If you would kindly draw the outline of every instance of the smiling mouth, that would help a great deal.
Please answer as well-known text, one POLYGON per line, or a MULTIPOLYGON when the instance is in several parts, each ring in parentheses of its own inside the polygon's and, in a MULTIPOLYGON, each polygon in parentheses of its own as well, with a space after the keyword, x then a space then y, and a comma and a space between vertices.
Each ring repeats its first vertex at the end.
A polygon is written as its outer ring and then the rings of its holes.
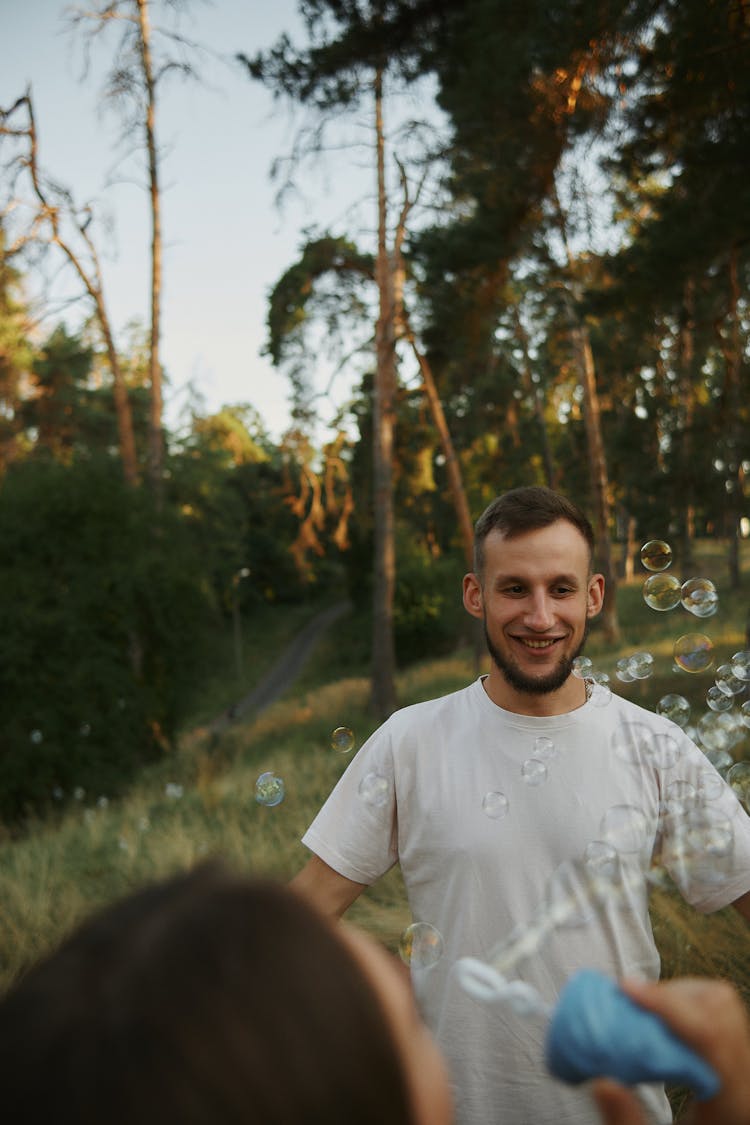
POLYGON ((525 647, 535 651, 542 651, 548 649, 557 643, 560 638, 533 639, 526 637, 515 637, 514 639, 525 647))

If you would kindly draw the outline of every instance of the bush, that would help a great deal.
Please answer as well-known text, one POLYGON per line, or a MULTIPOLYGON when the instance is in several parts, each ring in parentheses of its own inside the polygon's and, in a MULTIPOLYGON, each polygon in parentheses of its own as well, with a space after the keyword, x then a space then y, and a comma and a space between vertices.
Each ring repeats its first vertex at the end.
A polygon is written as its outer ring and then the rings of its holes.
POLYGON ((66 467, 56 463, 29 460, 10 469, 0 490, 0 702, 4 719, 0 744, 0 817, 14 821, 77 788, 107 794, 122 786, 142 763, 163 753, 171 743, 200 673, 201 638, 210 610, 180 518, 169 510, 157 518, 146 491, 126 488, 117 464, 89 460, 66 467))

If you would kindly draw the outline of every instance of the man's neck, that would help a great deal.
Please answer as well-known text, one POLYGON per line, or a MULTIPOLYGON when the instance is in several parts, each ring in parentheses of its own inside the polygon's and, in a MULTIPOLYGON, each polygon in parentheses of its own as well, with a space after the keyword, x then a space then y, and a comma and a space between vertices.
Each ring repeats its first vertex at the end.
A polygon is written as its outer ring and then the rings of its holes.
POLYGON ((572 673, 560 688, 552 692, 538 694, 520 691, 509 684, 500 670, 492 663, 488 676, 482 682, 485 691, 493 703, 507 711, 523 715, 542 717, 564 714, 583 706, 587 698, 585 681, 572 673))

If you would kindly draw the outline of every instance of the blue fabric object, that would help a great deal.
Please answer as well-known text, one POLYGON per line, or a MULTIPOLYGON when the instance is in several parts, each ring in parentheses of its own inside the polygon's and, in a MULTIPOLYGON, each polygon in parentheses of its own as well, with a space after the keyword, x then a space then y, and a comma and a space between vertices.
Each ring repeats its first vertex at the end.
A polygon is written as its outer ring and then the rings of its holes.
POLYGON ((610 1077, 626 1085, 655 1081, 678 1082, 689 1087, 700 1101, 708 1099, 718 1094, 721 1083, 714 1069, 676 1036, 658 1016, 638 1006, 624 994, 614 981, 594 970, 583 970, 571 977, 561 993, 548 1029, 546 1048, 547 1067, 553 1075, 571 1084, 578 1084, 594 1077, 610 1077))

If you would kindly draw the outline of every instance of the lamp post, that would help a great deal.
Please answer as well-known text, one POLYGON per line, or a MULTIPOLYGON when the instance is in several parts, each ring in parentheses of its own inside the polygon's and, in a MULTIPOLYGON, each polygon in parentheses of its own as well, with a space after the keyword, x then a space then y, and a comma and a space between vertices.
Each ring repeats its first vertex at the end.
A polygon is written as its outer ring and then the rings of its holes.
POLYGON ((236 671, 238 682, 242 684, 244 677, 241 626, 239 603, 239 582, 250 575, 250 568, 242 567, 232 577, 232 609, 234 642, 236 671))

